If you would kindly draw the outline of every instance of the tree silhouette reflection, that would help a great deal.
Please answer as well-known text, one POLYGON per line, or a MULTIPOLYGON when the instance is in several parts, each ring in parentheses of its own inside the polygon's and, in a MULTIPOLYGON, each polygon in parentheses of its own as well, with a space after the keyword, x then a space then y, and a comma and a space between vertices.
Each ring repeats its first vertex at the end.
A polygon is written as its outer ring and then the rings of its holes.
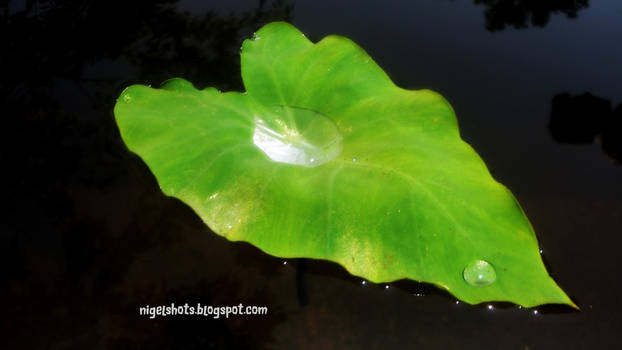
POLYGON ((622 102, 616 108, 609 116, 606 120, 602 134, 602 148, 604 152, 615 159, 620 163, 622 163, 622 102))
POLYGON ((509 26, 519 29, 528 27, 531 25, 541 27, 547 26, 552 14, 560 13, 564 14, 569 18, 576 18, 580 10, 589 7, 589 0, 474 0, 474 4, 480 4, 486 6, 485 15, 487 30, 494 32, 502 30, 509 26))
POLYGON ((551 116, 548 127, 553 138, 560 143, 590 144, 599 139, 603 151, 618 162, 622 162, 622 104, 618 105, 616 109, 612 110, 610 100, 595 96, 587 92, 582 95, 572 96, 567 93, 561 93, 554 96, 552 100, 551 116))

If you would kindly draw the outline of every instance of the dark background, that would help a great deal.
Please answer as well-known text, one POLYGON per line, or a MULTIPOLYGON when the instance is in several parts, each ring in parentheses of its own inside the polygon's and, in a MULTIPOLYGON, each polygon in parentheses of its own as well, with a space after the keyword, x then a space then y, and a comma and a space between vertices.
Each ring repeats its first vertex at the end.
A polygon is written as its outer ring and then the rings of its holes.
POLYGON ((30 1, 0 1, 2 155, 5 211, 2 223, 2 348, 9 349, 265 349, 501 348, 505 349, 594 348, 621 348, 622 311, 619 274, 622 216, 622 125, 622 2, 615 0, 566 0, 274 1, 30 1), (499 304, 468 306, 427 285, 404 281, 382 285, 363 284, 334 263, 301 259, 285 261, 268 255, 245 243, 232 243, 212 233, 185 204, 163 195, 144 163, 123 146, 111 111, 121 90, 132 83, 157 85, 171 77, 183 77, 198 86, 243 91, 238 56, 241 42, 264 24, 274 20, 289 20, 315 42, 328 34, 346 35, 365 49, 399 86, 410 89, 429 88, 444 94, 456 110, 463 138, 473 145, 498 180, 510 188, 524 208, 537 233, 550 273, 583 310, 547 306, 530 310, 499 304), (267 316, 234 316, 228 319, 193 316, 160 317, 153 320, 137 313, 142 305, 198 303, 216 305, 258 305, 270 308, 267 316))

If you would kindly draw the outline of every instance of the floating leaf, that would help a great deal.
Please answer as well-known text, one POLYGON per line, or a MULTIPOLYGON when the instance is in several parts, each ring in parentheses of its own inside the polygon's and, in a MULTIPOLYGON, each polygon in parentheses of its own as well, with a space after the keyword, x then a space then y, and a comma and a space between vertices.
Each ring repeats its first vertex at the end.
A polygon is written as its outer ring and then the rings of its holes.
POLYGON ((185 80, 171 79, 158 89, 137 85, 125 89, 115 108, 115 116, 126 145, 144 160, 156 177, 163 192, 187 202, 213 231, 233 241, 248 241, 268 253, 280 257, 302 257, 331 260, 344 266, 350 273, 375 282, 387 282, 405 278, 436 284, 465 302, 508 301, 527 306, 550 303, 574 304, 549 276, 543 264, 534 231, 511 192, 492 178, 483 162, 467 143, 461 140, 453 110, 443 96, 428 90, 411 91, 398 88, 363 50, 345 37, 329 36, 314 45, 289 23, 269 23, 243 44, 241 56, 242 75, 247 91, 222 93, 213 88, 198 90, 185 80))

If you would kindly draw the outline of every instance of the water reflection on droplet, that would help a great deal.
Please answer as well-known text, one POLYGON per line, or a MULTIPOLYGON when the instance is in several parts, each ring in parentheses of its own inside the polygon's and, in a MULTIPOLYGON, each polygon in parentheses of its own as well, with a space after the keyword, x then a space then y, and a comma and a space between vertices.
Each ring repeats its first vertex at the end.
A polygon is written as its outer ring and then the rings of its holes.
POLYGON ((489 305, 487 306, 488 310, 492 310, 495 308, 491 305, 489 305))
POLYGON ((538 315, 539 314, 538 310, 534 310, 533 313, 534 315, 538 315))
POLYGON ((314 111, 300 108, 277 106, 255 116, 255 128, 253 136, 253 143, 260 149, 273 161, 309 167, 315 167, 335 159, 342 151, 342 137, 336 125, 327 117, 314 111))
POLYGON ((364 279, 361 283, 362 285, 366 285, 366 281, 364 279))
POLYGON ((388 290, 389 289, 389 285, 385 285, 385 290, 388 290))
POLYGON ((494 268, 491 264, 484 260, 474 260, 465 267, 463 273, 463 277, 466 282, 470 285, 480 287, 487 286, 493 283, 496 279, 496 272, 494 268))

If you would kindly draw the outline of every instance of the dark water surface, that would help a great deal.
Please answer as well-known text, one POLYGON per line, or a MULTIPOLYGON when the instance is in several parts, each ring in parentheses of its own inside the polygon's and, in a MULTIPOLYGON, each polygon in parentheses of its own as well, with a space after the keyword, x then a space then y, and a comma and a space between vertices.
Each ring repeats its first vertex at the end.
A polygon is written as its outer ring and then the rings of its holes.
POLYGON ((538 1, 440 0, 400 1, 157 1, 10 1, 0 4, 3 129, 4 197, 10 208, 2 225, 3 273, 2 285, 4 344, 6 349, 127 349, 150 348, 191 349, 376 349, 407 348, 478 349, 621 348, 622 315, 619 248, 622 243, 622 125, 622 2, 615 0, 538 1), (552 276, 583 310, 551 306, 528 310, 509 305, 466 305, 431 287, 406 281, 383 285, 364 284, 331 262, 276 259, 245 243, 232 243, 212 233, 186 205, 162 194, 145 164, 123 146, 111 112, 120 90, 131 83, 156 84, 178 75, 200 87, 215 86, 223 90, 242 90, 238 52, 242 40, 272 20, 289 20, 315 42, 328 34, 345 35, 365 49, 399 86, 412 89, 429 88, 444 94, 457 113, 462 135, 477 150, 497 179, 513 191, 532 222, 552 276), (269 315, 222 318, 172 316, 153 319, 138 314, 139 306, 197 303, 216 305, 257 305, 269 307, 269 315))

